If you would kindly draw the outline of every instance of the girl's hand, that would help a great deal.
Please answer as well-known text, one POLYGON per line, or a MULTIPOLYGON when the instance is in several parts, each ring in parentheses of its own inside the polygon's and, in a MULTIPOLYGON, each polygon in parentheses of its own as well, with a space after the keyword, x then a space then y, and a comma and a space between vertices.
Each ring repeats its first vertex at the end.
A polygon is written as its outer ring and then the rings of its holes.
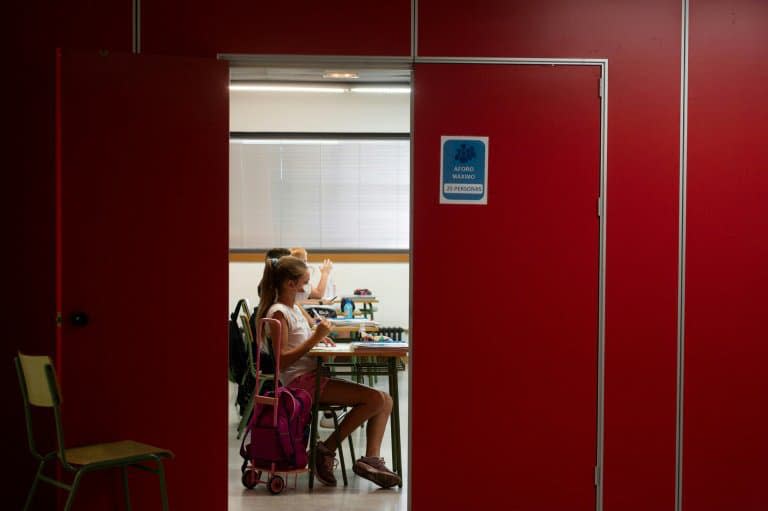
POLYGON ((322 342, 327 346, 336 346, 336 343, 331 340, 330 338, 326 337, 322 339, 322 342))
POLYGON ((322 264, 320 269, 321 273, 326 274, 330 273, 331 270, 333 265, 331 260, 329 259, 325 259, 322 264))
POLYGON ((330 332, 332 328, 332 324, 327 319, 323 318, 319 318, 319 320, 316 325, 315 330, 316 334, 320 334, 321 338, 327 337, 330 332))

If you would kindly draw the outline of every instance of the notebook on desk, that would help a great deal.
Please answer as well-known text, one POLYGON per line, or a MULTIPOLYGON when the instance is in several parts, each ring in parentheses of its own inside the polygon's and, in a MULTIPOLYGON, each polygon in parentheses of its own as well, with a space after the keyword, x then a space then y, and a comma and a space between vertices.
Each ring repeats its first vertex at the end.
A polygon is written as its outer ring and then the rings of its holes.
POLYGON ((349 352, 349 347, 343 344, 332 346, 331 345, 317 344, 312 349, 313 351, 334 352, 349 352))
POLYGON ((350 344, 356 348, 354 349, 376 349, 399 348, 405 348, 409 347, 408 342, 402 341, 395 341, 391 342, 354 342, 350 344))
POLYGON ((378 326, 378 322, 362 318, 340 318, 328 318, 329 321, 335 326, 378 326))

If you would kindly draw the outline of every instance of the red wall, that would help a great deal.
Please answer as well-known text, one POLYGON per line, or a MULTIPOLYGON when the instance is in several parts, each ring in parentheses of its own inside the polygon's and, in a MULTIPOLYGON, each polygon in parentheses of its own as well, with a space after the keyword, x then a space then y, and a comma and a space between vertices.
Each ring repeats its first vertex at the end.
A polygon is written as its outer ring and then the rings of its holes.
POLYGON ((768 434, 768 335, 765 328, 768 315, 768 131, 768 65, 768 3, 757 0, 697 0, 692 3, 690 66, 686 318, 683 502, 685 511, 736 509, 748 511, 768 508, 768 434))
POLYGON ((362 2, 358 0, 296 0, 281 2, 270 2, 246 0, 231 0, 216 2, 176 0, 166 0, 162 2, 144 2, 142 48, 144 52, 177 55, 213 56, 218 53, 265 54, 275 53, 302 54, 404 56, 410 54, 410 25, 411 2, 407 0, 398 0, 382 2, 362 2))
MULTIPOLYGON (((130 1, 117 5, 94 1, 45 2, 32 0, 8 3, 5 17, 8 32, 4 32, 5 104, 2 122, 5 126, 3 138, 4 156, 2 213, 0 217, 6 247, 4 261, 1 266, 3 295, 2 332, 2 358, 4 370, 0 371, 1 403, 9 433, 5 448, 9 466, 16 467, 7 474, 4 484, 8 509, 21 509, 36 468, 27 449, 22 405, 16 375, 11 362, 18 349, 31 353, 54 353, 55 318, 54 281, 54 81, 55 47, 60 46, 130 50, 130 1)), ((52 509, 52 488, 41 487, 36 502, 40 509, 52 509)))
MULTIPOLYGON (((605 506, 615 510, 670 510, 674 505, 676 307, 677 275, 678 141, 681 9, 679 0, 659 0, 617 3, 611 1, 509 2, 501 0, 455 4, 431 0, 419 1, 419 56, 592 57, 609 59, 609 80, 606 320, 605 506)), ((437 313, 426 290, 440 286, 445 276, 436 272, 418 278, 420 289, 414 289, 414 331, 428 333, 437 313)), ((415 361, 414 390, 421 382, 436 381, 441 369, 423 361, 415 361)), ((414 255, 414 260, 435 260, 445 255, 426 247, 414 255)), ((432 189, 414 197, 416 215, 424 203, 434 200, 432 189)), ((464 225, 459 222, 455 229, 471 228, 485 233, 495 226, 464 225)), ((505 488, 485 488, 501 497, 505 488)), ((447 212, 438 212, 431 222, 439 222, 447 212)), ((414 421, 414 444, 421 431, 414 421)), ((478 255, 477 260, 493 262, 478 255)), ((439 428, 429 434, 440 435, 439 428)), ((413 489, 418 494, 418 480, 413 489)))
MULTIPOLYGON (((679 91, 681 4, 680 0, 511 2, 500 0, 458 3, 423 0, 419 1, 419 55, 535 57, 607 57, 610 61, 607 279, 605 504, 607 510, 668 510, 674 508, 674 473, 679 91)), ((761 0, 696 1, 692 1, 688 239, 685 503, 688 509, 764 509, 767 498, 757 479, 766 473, 765 353, 762 317, 766 308, 766 150, 761 136, 766 127, 765 85, 768 14, 761 0)), ((9 7, 10 33, 5 68, 12 76, 7 116, 9 157, 4 176, 3 224, 9 262, 2 266, 7 302, 3 324, 5 361, 19 347, 32 351, 53 349, 53 54, 55 46, 130 50, 130 3, 79 2, 13 2, 9 7)), ((208 56, 220 52, 409 55, 409 1, 370 4, 350 1, 272 3, 255 12, 243 1, 181 3, 168 1, 144 2, 143 45, 146 52, 208 56)), ((8 456, 17 470, 7 482, 9 507, 19 508, 32 474, 23 443, 14 441, 8 456)), ((15 439, 24 437, 15 376, 7 369, 2 393, 15 439)), ((438 270, 420 276, 419 287, 413 289, 415 309, 430 311, 424 297, 443 276, 438 270)), ((413 388, 438 378, 438 368, 419 360, 413 388)), ((428 333, 427 314, 413 318, 416 330, 428 333)), ((426 247, 415 259, 438 257, 426 247)), ((424 198, 416 196, 414 206, 417 213, 424 198)), ((446 449, 454 439, 443 438, 446 449)))

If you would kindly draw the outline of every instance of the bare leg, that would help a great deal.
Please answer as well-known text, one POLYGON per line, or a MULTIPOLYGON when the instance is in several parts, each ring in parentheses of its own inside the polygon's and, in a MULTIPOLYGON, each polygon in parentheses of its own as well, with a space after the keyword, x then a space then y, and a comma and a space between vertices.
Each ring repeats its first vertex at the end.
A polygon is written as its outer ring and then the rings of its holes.
POLYGON ((336 380, 332 379, 326 385, 320 397, 321 404, 331 404, 351 406, 352 410, 346 415, 340 426, 339 431, 330 435, 324 443, 329 449, 335 451, 339 445, 347 436, 364 422, 368 421, 366 429, 367 437, 366 456, 379 457, 381 444, 385 431, 386 425, 392 409, 392 399, 388 394, 366 386, 343 380, 336 380))

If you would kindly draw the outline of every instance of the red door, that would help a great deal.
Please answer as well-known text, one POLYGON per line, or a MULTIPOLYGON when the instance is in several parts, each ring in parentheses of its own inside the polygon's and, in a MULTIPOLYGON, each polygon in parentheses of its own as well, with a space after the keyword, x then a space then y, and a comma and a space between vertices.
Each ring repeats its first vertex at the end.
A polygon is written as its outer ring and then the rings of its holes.
POLYGON ((599 67, 453 64, 417 64, 414 74, 413 175, 413 265, 412 498, 415 509, 482 509, 587 511, 595 509, 594 467, 596 463, 599 257, 600 125, 599 67), (487 205, 440 204, 440 143, 442 135, 488 137, 487 205), (449 491, 453 484, 462 486, 462 491, 449 491))
MULTIPOLYGON (((212 60, 66 52, 57 57, 57 174, 58 220, 57 295, 63 319, 57 344, 57 367, 62 386, 65 429, 67 444, 129 438, 171 449, 177 457, 166 464, 171 508, 178 509, 225 509, 227 488, 226 397, 227 339, 228 70, 225 63, 212 60)), ((92 474, 84 479, 84 488, 75 505, 79 509, 112 509, 121 492, 119 476, 92 474)), ((156 477, 140 472, 131 477, 133 504, 136 509, 160 509, 156 477)))

